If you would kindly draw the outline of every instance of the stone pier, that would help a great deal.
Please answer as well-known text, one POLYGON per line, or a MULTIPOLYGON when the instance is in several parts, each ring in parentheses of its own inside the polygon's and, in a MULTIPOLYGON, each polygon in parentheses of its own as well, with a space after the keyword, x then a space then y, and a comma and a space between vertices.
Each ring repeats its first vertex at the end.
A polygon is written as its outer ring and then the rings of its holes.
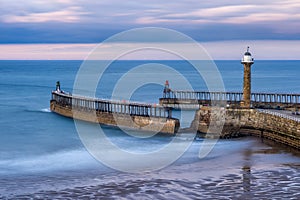
POLYGON ((90 122, 103 124, 116 127, 144 131, 165 133, 173 135, 178 132, 180 125, 179 120, 171 117, 171 111, 167 108, 146 104, 137 103, 106 100, 85 97, 75 96, 57 90, 52 92, 52 99, 50 102, 50 110, 55 113, 71 118, 77 119, 90 122))
POLYGON ((295 117, 291 117, 277 114, 270 111, 253 109, 237 109, 227 108, 229 109, 222 108, 206 107, 204 106, 197 111, 194 119, 191 125, 191 128, 198 131, 200 133, 204 133, 212 137, 228 138, 238 136, 243 133, 250 133, 261 137, 270 139, 280 143, 286 144, 295 148, 300 149, 300 119, 295 117), (224 124, 224 126, 221 133, 219 134, 212 132, 207 131, 211 122, 212 126, 218 126, 218 124, 224 124), (212 112, 214 108, 220 110, 217 112, 212 112), (219 121, 223 119, 223 123, 219 121))

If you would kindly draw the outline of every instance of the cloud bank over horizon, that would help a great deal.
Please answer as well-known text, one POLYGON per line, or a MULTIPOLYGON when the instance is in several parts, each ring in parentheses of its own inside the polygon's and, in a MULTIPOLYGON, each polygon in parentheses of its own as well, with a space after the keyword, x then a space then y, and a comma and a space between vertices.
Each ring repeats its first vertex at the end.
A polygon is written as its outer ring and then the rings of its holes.
MULTIPOLYGON (((240 55, 249 44, 259 59, 300 59, 299 45, 300 37, 300 0, 233 0, 229 1, 193 0, 175 0, 171 1, 147 0, 132 1, 110 0, 93 1, 89 0, 54 0, 50 1, 38 0, 21 1, 17 0, 0 0, 0 48, 2 53, 0 59, 77 59, 81 60, 85 58, 95 45, 120 32, 134 28, 155 27, 170 28, 185 34, 204 45, 214 59, 240 59, 240 55)), ((168 37, 161 36, 159 42, 170 42, 168 37)), ((139 42, 139 36, 132 38, 131 42, 139 42)), ((161 56, 154 53, 150 59, 155 57, 160 60, 161 56)), ((136 55, 137 58, 143 58, 143 55, 136 55)), ((134 56, 129 58, 135 60, 134 56)), ((168 57, 165 59, 173 59, 168 57)))
MULTIPOLYGON (((247 46, 250 46, 250 50, 256 60, 299 60, 300 56, 300 52, 298 48, 300 45, 300 41, 264 40, 266 41, 259 40, 257 41, 226 41, 204 42, 199 43, 214 60, 240 60, 245 52, 247 46)), ((0 45, 0 51, 5 53, 0 54, 0 60, 85 60, 88 56, 98 44, 90 44, 12 44, 0 45)), ((138 43, 116 43, 103 44, 99 48, 102 55, 101 57, 105 57, 105 60, 113 60, 117 59, 124 60, 180 60, 180 58, 171 54, 165 53, 159 50, 140 49, 116 59, 115 56, 114 48, 125 48, 129 46, 133 49, 135 45, 139 46, 138 43)), ((169 45, 177 46, 181 48, 189 49, 190 55, 196 59, 198 59, 197 51, 189 46, 188 44, 182 43, 163 43, 161 44, 167 51, 169 45)), ((151 47, 151 43, 143 43, 143 45, 151 47)))
POLYGON ((229 1, 191 0, 179 1, 181 0, 167 1, 149 0, 131 1, 109 0, 94 1, 72 0, 54 0, 50 1, 36 0, 21 1, 15 0, 0 0, 0 43, 4 44, 19 43, 97 43, 118 32, 132 28, 138 28, 148 26, 153 26, 171 28, 184 33, 199 41, 242 40, 300 40, 300 0, 246 0, 242 1, 234 0, 229 1))

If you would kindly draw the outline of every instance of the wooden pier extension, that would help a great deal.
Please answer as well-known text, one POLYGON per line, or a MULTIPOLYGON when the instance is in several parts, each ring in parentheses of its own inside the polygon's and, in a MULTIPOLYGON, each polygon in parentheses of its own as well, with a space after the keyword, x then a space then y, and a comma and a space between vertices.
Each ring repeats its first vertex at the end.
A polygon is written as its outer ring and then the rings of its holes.
POLYGON ((173 134, 177 133, 180 126, 179 120, 172 117, 172 113, 170 109, 157 105, 146 104, 130 102, 106 100, 100 99, 77 96, 62 92, 59 88, 52 92, 52 98, 50 102, 50 107, 51 111, 59 114, 68 117, 91 122, 120 127, 145 131, 158 132, 173 134))

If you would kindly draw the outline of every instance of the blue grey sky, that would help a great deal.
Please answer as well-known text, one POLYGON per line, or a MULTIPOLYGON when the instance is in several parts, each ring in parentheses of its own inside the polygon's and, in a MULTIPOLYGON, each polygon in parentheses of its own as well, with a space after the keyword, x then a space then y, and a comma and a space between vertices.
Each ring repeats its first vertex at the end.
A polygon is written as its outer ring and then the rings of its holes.
POLYGON ((133 28, 152 27, 170 28, 188 35, 205 46, 214 59, 238 59, 247 45, 251 45, 251 49, 259 59, 300 59, 300 0, 176 0, 169 1, 153 0, 47 0, 0 0, 0 49, 2 53, 0 59, 84 59, 95 46, 114 34, 133 28), (225 48, 232 51, 224 51, 225 48))
POLYGON ((0 43, 4 44, 17 43, 96 43, 102 41, 111 35, 130 28, 153 26, 171 28, 184 33, 199 41, 242 40, 300 40, 300 1, 298 0, 223 0, 179 0, 165 1, 157 0, 138 0, 134 1, 128 0, 53 0, 28 0, 24 1, 16 0, 0 0, 0 43))

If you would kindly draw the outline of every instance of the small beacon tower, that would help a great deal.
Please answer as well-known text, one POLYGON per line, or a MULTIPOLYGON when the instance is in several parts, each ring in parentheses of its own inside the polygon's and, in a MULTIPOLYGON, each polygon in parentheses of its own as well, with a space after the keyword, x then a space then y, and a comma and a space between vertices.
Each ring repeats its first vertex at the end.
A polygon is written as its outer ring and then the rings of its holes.
POLYGON ((60 87, 60 81, 57 81, 56 84, 56 90, 57 92, 61 92, 60 87))
POLYGON ((170 94, 171 90, 169 86, 169 82, 170 81, 166 80, 164 89, 163 96, 165 98, 170 98, 170 94))
POLYGON ((250 108, 251 106, 251 66, 254 62, 254 60, 252 57, 250 52, 249 51, 249 47, 247 47, 247 51, 244 55, 241 62, 244 66, 244 74, 243 91, 243 98, 241 102, 241 107, 244 108, 250 108))

